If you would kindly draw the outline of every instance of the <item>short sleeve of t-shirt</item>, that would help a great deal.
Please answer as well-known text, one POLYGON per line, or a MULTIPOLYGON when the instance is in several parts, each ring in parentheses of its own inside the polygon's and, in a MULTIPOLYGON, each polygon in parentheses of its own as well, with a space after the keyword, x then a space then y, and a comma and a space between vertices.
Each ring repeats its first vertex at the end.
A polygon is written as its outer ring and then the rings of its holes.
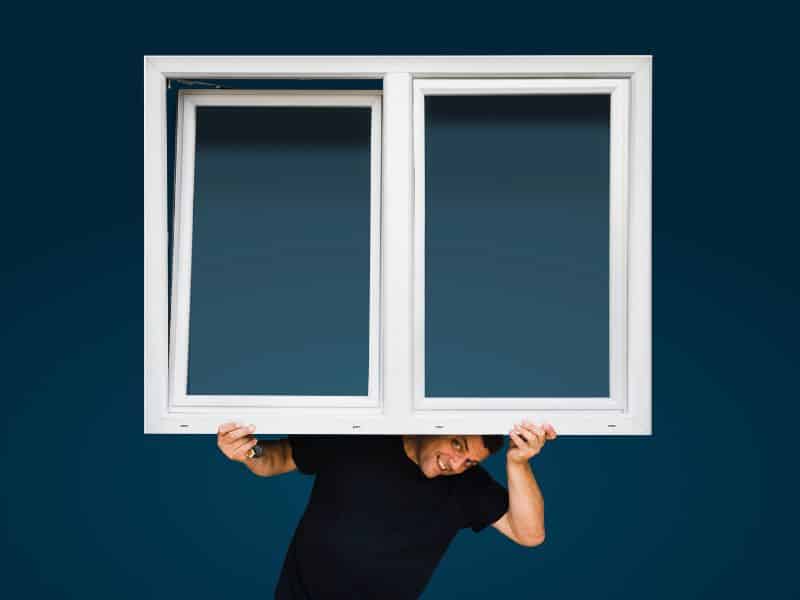
POLYGON ((341 441, 335 436, 309 435, 288 436, 292 451, 292 456, 298 470, 305 474, 316 474, 332 461, 341 446, 341 441))
POLYGON ((508 510, 509 503, 507 490, 492 477, 483 467, 479 465, 454 478, 458 479, 457 496, 464 515, 464 527, 469 527, 478 532, 500 519, 508 510))

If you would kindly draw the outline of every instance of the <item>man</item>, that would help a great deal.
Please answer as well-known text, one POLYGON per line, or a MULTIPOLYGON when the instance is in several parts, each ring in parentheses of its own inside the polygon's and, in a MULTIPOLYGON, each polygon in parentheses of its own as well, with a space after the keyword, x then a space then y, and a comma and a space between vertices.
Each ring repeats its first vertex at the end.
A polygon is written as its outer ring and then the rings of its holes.
POLYGON ((461 435, 447 436, 292 436, 283 440, 259 441, 253 437, 254 427, 229 422, 218 427, 218 447, 230 459, 244 464, 256 475, 267 477, 293 471, 316 475, 309 503, 292 539, 276 590, 277 599, 312 598, 407 599, 418 598, 454 536, 462 528, 469 527, 477 532, 490 525, 519 545, 533 547, 545 541, 543 498, 528 461, 540 452, 545 442, 557 436, 552 426, 521 422, 512 429, 506 459, 508 492, 478 464, 502 446, 502 436, 461 435))

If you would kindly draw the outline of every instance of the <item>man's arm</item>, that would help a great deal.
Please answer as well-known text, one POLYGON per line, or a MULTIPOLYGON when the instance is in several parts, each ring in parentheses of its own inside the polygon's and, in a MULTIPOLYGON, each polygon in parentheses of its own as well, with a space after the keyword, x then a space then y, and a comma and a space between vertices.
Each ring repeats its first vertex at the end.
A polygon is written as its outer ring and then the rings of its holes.
POLYGON ((496 529, 518 544, 531 547, 541 544, 545 540, 544 507, 543 496, 531 468, 529 460, 539 453, 545 442, 556 438, 555 431, 551 425, 538 426, 524 421, 510 432, 511 441, 507 455, 507 470, 509 501, 509 508, 506 514, 493 524, 496 529))
POLYGON ((288 439, 274 440, 256 440, 252 434, 255 430, 254 426, 245 426, 235 423, 225 423, 219 427, 218 432, 217 444, 223 454, 231 460, 242 463, 256 475, 267 477, 278 475, 292 471, 297 468, 293 458, 291 446, 288 439), (261 455, 253 458, 248 458, 248 452, 257 445, 262 449, 261 455))

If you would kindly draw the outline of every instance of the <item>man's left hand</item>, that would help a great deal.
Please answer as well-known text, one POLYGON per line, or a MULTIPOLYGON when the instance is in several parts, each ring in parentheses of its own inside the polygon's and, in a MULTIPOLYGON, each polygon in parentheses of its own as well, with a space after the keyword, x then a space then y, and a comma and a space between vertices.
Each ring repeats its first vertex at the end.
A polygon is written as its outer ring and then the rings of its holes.
POLYGON ((539 453, 547 441, 556 439, 557 435, 553 426, 549 424, 537 425, 528 421, 524 421, 514 426, 509 435, 511 441, 507 454, 507 460, 512 463, 524 464, 539 453))

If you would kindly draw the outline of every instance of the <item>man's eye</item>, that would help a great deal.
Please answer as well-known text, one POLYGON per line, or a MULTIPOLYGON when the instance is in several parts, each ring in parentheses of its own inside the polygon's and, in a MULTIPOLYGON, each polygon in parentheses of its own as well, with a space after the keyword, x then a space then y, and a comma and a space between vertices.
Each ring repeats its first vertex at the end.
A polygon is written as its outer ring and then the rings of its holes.
POLYGON ((460 451, 461 449, 461 445, 459 441, 454 439, 452 442, 452 444, 455 449, 460 451))

